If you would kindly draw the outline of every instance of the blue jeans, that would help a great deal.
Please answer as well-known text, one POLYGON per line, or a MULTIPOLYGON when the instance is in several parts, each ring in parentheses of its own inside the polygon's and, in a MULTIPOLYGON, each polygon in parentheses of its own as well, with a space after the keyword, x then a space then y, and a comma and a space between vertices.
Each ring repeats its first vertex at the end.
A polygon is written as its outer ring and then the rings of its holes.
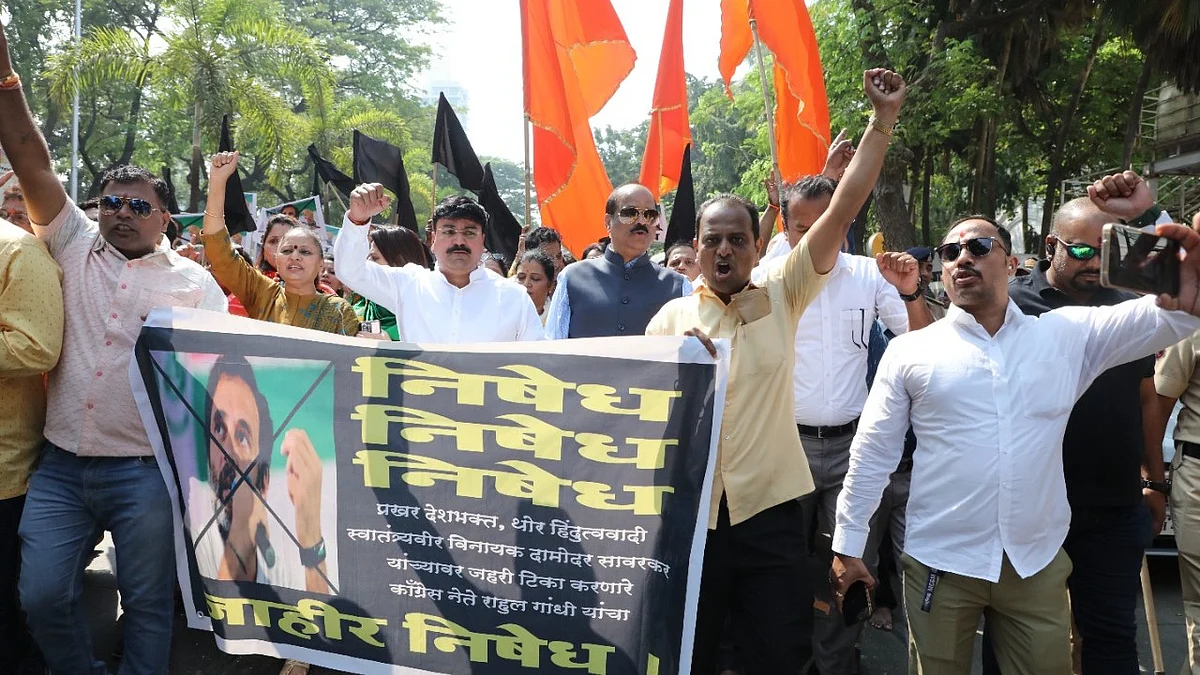
POLYGON ((104 675, 105 664, 95 659, 85 616, 80 607, 83 573, 97 530, 111 531, 115 545, 118 583, 124 615, 125 645, 119 675, 167 674, 174 603, 174 559, 172 513, 169 495, 153 457, 113 458, 78 457, 47 442, 30 483, 19 531, 23 546, 19 591, 32 633, 54 675, 104 675))

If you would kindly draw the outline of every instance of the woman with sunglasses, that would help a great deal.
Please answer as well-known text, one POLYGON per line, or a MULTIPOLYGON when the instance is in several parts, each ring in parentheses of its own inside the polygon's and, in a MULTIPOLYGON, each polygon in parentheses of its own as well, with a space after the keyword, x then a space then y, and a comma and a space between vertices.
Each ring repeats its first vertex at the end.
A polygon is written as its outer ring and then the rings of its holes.
POLYGON ((292 217, 280 215, 273 216, 267 233, 290 225, 282 234, 273 257, 278 279, 273 279, 252 267, 234 253, 224 218, 224 198, 226 182, 237 168, 238 153, 218 153, 212 160, 209 189, 202 236, 214 277, 241 300, 251 318, 344 335, 357 335, 359 326, 358 318, 349 303, 340 297, 319 291, 316 283, 323 268, 322 243, 309 228, 300 226, 292 217))

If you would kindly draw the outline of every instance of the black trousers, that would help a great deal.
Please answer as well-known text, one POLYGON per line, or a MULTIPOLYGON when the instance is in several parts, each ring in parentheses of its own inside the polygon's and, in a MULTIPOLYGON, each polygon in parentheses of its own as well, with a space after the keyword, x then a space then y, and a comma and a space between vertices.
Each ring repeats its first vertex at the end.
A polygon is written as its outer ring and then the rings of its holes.
POLYGON ((10 646, 0 649, 0 673, 15 673, 31 648, 32 642, 25 625, 18 601, 18 574, 20 567, 18 528, 26 496, 21 496, 0 501, 0 637, 0 641, 10 646))
POLYGON ((742 658, 745 675, 782 675, 802 673, 812 656, 813 594, 807 573, 807 547, 798 503, 794 499, 768 509, 737 525, 731 525, 726 501, 722 497, 717 528, 708 532, 701 583, 696 631, 691 672, 695 675, 715 675, 722 631, 727 615, 731 620, 742 658))
MULTIPOLYGON (((1140 572, 1143 555, 1152 538, 1149 511, 1142 502, 1129 507, 1073 508, 1070 529, 1062 547, 1073 563, 1073 570, 1067 582, 1070 595, 1072 614, 1080 647, 1080 668, 1086 675, 1136 675, 1140 672, 1137 654, 1136 606, 1141 589, 1140 572)), ((987 675, 999 674, 986 629, 984 639, 983 672, 987 675)))

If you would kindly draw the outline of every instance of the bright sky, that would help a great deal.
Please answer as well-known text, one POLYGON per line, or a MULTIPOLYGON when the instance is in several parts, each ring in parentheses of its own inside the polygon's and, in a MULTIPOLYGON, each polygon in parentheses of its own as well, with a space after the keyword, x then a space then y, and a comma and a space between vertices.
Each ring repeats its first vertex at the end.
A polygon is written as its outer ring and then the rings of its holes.
MULTIPOLYGON (((466 89, 470 100, 469 131, 472 144, 480 156, 498 156, 521 162, 524 156, 522 127, 521 38, 518 0, 443 0, 448 25, 430 40, 435 53, 430 70, 423 75, 419 88, 423 91, 430 80, 453 80, 466 89)), ((634 69, 605 108, 592 121, 593 128, 609 125, 618 128, 635 126, 649 115, 668 4, 667 0, 611 0, 638 55, 634 69)), ((685 68, 689 73, 710 78, 717 77, 720 31, 719 0, 685 0, 684 11, 685 68)))

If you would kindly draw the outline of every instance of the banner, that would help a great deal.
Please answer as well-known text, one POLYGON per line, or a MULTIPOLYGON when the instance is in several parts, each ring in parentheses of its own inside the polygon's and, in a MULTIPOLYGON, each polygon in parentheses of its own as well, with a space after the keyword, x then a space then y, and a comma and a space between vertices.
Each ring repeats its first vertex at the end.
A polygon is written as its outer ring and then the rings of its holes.
POLYGON ((689 672, 711 486, 729 356, 727 342, 717 341, 722 357, 715 362, 694 339, 656 337, 446 346, 367 341, 195 310, 159 309, 152 312, 137 343, 130 377, 173 504, 178 571, 190 627, 213 630, 220 648, 231 653, 267 654, 358 673, 486 674, 523 672, 664 675, 689 672))
POLYGON ((321 198, 318 194, 305 198, 262 209, 258 227, 260 235, 264 233, 267 220, 272 216, 287 209, 287 214, 296 218, 300 223, 309 227, 320 237, 324 253, 330 252, 333 242, 339 228, 326 224, 321 198))

